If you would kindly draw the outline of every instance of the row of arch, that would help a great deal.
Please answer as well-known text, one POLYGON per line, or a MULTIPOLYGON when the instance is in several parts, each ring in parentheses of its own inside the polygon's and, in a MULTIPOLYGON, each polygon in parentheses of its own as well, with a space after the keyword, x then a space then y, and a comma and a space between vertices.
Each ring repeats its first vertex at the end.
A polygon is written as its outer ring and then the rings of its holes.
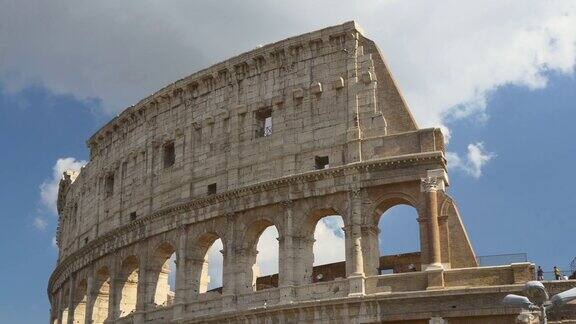
MULTIPOLYGON (((286 224, 278 225, 273 218, 263 217, 251 222, 243 228, 227 228, 224 222, 201 228, 205 232, 197 236, 194 230, 187 231, 183 239, 172 238, 157 242, 148 253, 129 252, 121 256, 120 264, 105 264, 94 269, 90 279, 86 276, 66 283, 61 287, 52 321, 57 324, 68 323, 68 317, 73 316, 73 323, 84 323, 84 318, 94 324, 104 323, 107 319, 121 318, 135 312, 139 306, 144 311, 153 308, 169 306, 178 298, 185 303, 197 300, 205 293, 243 294, 271 287, 271 285, 257 285, 257 278, 263 274, 271 274, 272 270, 278 269, 279 277, 276 285, 300 285, 314 282, 313 267, 320 263, 313 250, 323 241, 315 243, 319 229, 339 238, 344 250, 334 254, 343 259, 327 261, 346 261, 346 275, 348 275, 350 243, 347 218, 332 208, 316 210, 307 217, 305 226, 297 230, 298 236, 285 234, 286 224), (260 272, 258 258, 263 256, 262 237, 266 237, 265 246, 277 246, 276 264, 278 268, 273 266, 260 272), (222 268, 221 280, 211 280, 210 273, 214 273, 210 263, 215 254, 221 256, 222 268), (230 233, 244 232, 242 244, 233 247, 228 243, 230 233), (291 239, 290 258, 285 246, 287 238, 291 239), (222 289, 213 289, 221 281, 222 289), (292 272, 286 270, 292 267, 292 272)), ((400 205, 410 205, 409 209, 398 207, 394 208, 402 216, 415 216, 411 218, 401 217, 397 232, 402 232, 411 227, 410 235, 406 237, 396 235, 396 240, 413 242, 408 251, 394 251, 403 252, 418 250, 418 226, 405 227, 419 217, 417 211, 410 202, 401 199, 386 203, 378 210, 382 214, 391 208, 400 205)), ((384 230, 387 226, 381 223, 388 218, 379 217, 380 229, 384 230)), ((323 253, 334 253, 334 247, 327 250, 323 248, 323 253)), ((377 239, 378 251, 382 252, 381 240, 377 239)))

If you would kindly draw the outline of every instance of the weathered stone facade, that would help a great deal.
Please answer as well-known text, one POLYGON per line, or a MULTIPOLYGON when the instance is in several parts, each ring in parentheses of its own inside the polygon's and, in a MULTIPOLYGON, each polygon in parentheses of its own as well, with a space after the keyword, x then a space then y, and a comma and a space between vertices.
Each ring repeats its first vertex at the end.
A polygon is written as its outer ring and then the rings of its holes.
POLYGON ((364 37, 356 24, 351 22, 276 42, 235 57, 177 81, 122 112, 89 139, 90 161, 79 173, 65 172, 59 191, 58 264, 49 281, 48 293, 52 307, 50 323, 158 323, 243 322, 247 323, 366 322, 410 320, 412 324, 451 318, 450 323, 492 317, 492 323, 507 323, 519 313, 517 309, 504 309, 498 302, 506 292, 520 290, 520 284, 534 277, 531 263, 479 269, 454 201, 446 193, 448 182, 443 138, 439 129, 418 129, 375 43, 364 37), (378 221, 383 212, 399 203, 415 207, 420 234, 419 271, 379 276, 378 221), (324 282, 312 282, 314 229, 320 219, 329 215, 342 215, 345 227, 345 278, 324 282), (278 287, 256 291, 256 244, 262 231, 273 224, 280 234, 278 287), (218 237, 223 241, 224 271, 222 293, 206 292, 206 251, 218 237), (176 252, 176 292, 169 292, 167 259, 176 252))

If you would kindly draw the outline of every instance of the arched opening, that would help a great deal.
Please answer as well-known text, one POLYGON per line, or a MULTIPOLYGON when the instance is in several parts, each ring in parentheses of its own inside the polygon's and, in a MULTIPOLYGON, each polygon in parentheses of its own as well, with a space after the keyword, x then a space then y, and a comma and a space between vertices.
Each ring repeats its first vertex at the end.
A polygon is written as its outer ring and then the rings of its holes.
POLYGON ((74 309, 73 316, 73 323, 78 324, 83 324, 85 321, 86 312, 87 290, 87 283, 85 279, 79 282, 75 289, 74 296, 74 303, 71 307, 74 309))
POLYGON ((302 245, 307 248, 303 252, 303 260, 305 263, 305 283, 312 283, 330 281, 340 278, 346 278, 345 245, 344 220, 334 209, 323 209, 316 211, 310 215, 307 224, 306 236, 303 239, 302 245))
POLYGON ((256 290, 261 290, 276 287, 278 287, 279 267, 279 244, 278 239, 279 235, 277 229, 273 224, 264 230, 260 235, 256 247, 257 252, 256 257, 256 261, 253 269, 256 280, 256 290))
POLYGON ((69 295, 69 286, 67 282, 66 284, 61 287, 61 292, 60 290, 61 298, 61 304, 60 308, 61 310, 60 319, 60 323, 68 323, 69 309, 68 299, 69 295))
POLYGON ((96 273, 94 280, 94 287, 96 292, 95 297, 93 302, 92 315, 92 324, 103 324, 108 316, 109 299, 110 289, 110 273, 107 267, 104 267, 99 269, 96 273))
POLYGON ((203 284, 200 288, 200 293, 211 292, 215 292, 222 293, 223 277, 223 256, 222 252, 223 248, 222 240, 218 238, 211 244, 206 253, 202 270, 201 276, 203 284))
POLYGON ((213 232, 209 232, 204 234, 197 239, 192 239, 188 241, 189 250, 191 251, 191 255, 186 262, 186 277, 189 282, 186 286, 190 289, 191 293, 190 297, 194 300, 204 294, 221 293, 223 284, 223 251, 224 249, 223 242, 217 233, 213 232))
POLYGON ((148 286, 153 291, 149 291, 147 300, 151 301, 155 306, 170 306, 174 299, 174 286, 170 286, 169 278, 171 273, 176 272, 175 255, 175 248, 169 243, 162 243, 154 252, 148 273, 148 286))
POLYGON ((138 259, 134 256, 130 256, 123 261, 122 264, 120 274, 121 283, 119 289, 120 295, 119 293, 118 314, 120 318, 130 314, 135 310, 137 301, 138 275, 138 267, 139 269, 138 259))
POLYGON ((242 288, 244 292, 249 292, 278 287, 279 252, 278 231, 275 225, 270 221, 265 219, 261 219, 250 224, 245 235, 243 257, 244 271, 244 279, 242 282, 242 288))
POLYGON ((378 264, 378 274, 385 274, 421 271, 420 235, 418 221, 417 223, 418 215, 417 210, 406 202, 400 202, 388 208, 380 216, 378 222, 378 249, 379 253, 378 264))

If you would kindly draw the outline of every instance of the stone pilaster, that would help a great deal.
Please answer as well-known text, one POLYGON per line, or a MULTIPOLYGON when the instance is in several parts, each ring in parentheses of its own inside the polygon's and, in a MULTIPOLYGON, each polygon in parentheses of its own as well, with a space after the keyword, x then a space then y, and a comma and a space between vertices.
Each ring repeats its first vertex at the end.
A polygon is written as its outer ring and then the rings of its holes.
POLYGON ((350 287, 350 295, 364 295, 365 291, 364 282, 365 273, 364 272, 364 265, 362 249, 362 190, 359 188, 354 188, 349 191, 350 221, 350 230, 345 233, 350 235, 351 251, 349 260, 345 261, 350 263, 351 265, 350 270, 352 272, 348 275, 350 287))
POLYGON ((147 299, 148 291, 151 291, 149 286, 148 273, 151 270, 147 268, 149 263, 147 255, 143 254, 139 260, 138 271, 137 296, 135 309, 134 314, 134 324, 140 324, 145 322, 145 314, 148 303, 147 299))
POLYGON ((119 290, 121 287, 121 279, 118 278, 120 269, 119 260, 115 259, 111 267, 110 272, 110 285, 109 289, 108 310, 108 316, 105 323, 113 323, 115 319, 117 319, 119 315, 119 307, 117 306, 119 302, 119 297, 121 293, 119 290))
POLYGON ((177 319, 181 318, 184 309, 186 290, 186 280, 185 276, 186 268, 186 254, 187 232, 186 227, 182 226, 179 233, 176 257, 175 266, 176 264, 176 273, 175 292, 173 310, 173 319, 177 319))
POLYGON ((294 242, 293 238, 294 234, 293 223, 293 201, 288 200, 281 203, 285 212, 284 223, 284 232, 280 239, 280 263, 279 286, 288 286, 294 284, 294 269, 293 265, 294 257, 294 242))
POLYGON ((92 268, 88 273, 87 277, 86 302, 86 306, 84 323, 87 324, 91 324, 92 317, 96 294, 94 290, 94 272, 92 268))
POLYGON ((68 313, 67 324, 74 324, 74 313, 75 309, 74 305, 75 279, 73 274, 69 278, 69 289, 67 299, 68 297, 68 313))
POLYGON ((223 241, 223 268, 222 289, 223 307, 227 310, 232 310, 235 308, 236 294, 237 293, 236 288, 236 256, 234 252, 234 238, 236 213, 231 211, 226 214, 227 222, 227 228, 226 237, 223 241))
POLYGON ((429 267, 438 268, 442 268, 441 259, 440 236, 438 222, 438 211, 437 192, 440 188, 442 179, 434 177, 421 178, 421 188, 426 200, 426 206, 428 230, 429 263, 429 267))

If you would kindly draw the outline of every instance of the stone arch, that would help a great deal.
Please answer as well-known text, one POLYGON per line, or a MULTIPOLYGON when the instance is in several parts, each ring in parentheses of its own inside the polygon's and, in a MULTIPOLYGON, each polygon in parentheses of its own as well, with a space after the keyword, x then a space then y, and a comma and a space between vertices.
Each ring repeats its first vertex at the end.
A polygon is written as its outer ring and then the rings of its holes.
POLYGON ((146 279, 147 295, 146 300, 148 304, 160 306, 166 306, 174 299, 174 292, 170 290, 169 277, 171 271, 175 270, 171 265, 171 258, 176 250, 175 245, 171 242, 165 241, 158 244, 151 250, 152 252, 149 258, 149 262, 146 273, 147 278, 146 279))
POLYGON ((86 315, 87 289, 87 279, 83 278, 78 281, 74 289, 73 296, 73 303, 70 308, 73 312, 73 324, 84 324, 86 315))
MULTIPOLYGON (((265 285, 257 286, 257 279, 259 275, 257 260, 258 251, 257 246, 263 232, 268 228, 273 226, 278 231, 278 235, 281 236, 281 225, 271 217, 260 214, 255 215, 250 213, 243 215, 250 220, 245 226, 240 241, 240 250, 238 254, 239 259, 239 273, 238 288, 241 293, 246 293, 275 286, 277 287, 278 283, 278 279, 265 285)), ((278 264, 280 257, 278 250, 278 264)))
MULTIPOLYGON (((207 292, 210 280, 208 272, 209 264, 208 255, 208 251, 217 240, 221 240, 223 247, 223 251, 226 251, 227 241, 224 233, 225 225, 215 221, 205 222, 202 226, 194 227, 188 234, 186 244, 187 257, 185 263, 185 274, 186 290, 189 290, 185 294, 189 299, 194 300, 198 299, 200 295, 207 292)), ((223 275, 222 282, 222 286, 226 285, 226 279, 223 275)))
POLYGON ((117 311, 118 317, 123 317, 135 311, 136 307, 138 292, 139 270, 139 258, 134 255, 130 255, 121 261, 120 270, 118 275, 119 281, 119 285, 117 295, 117 311))
MULTIPOLYGON (((295 281, 299 284, 307 284, 318 281, 329 280, 330 275, 323 273, 319 276, 321 271, 317 269, 318 274, 314 274, 314 262, 315 258, 314 254, 315 236, 315 232, 320 221, 326 217, 333 216, 339 216, 345 228, 350 223, 346 213, 343 212, 344 205, 333 207, 330 205, 320 206, 315 203, 308 205, 303 214, 298 226, 299 230, 295 233, 294 242, 298 256, 296 260, 297 264, 297 270, 295 276, 295 281)), ((346 276, 346 264, 343 262, 333 267, 334 278, 346 276)), ((346 256, 347 245, 345 237, 345 242, 344 253, 346 256)))
POLYGON ((455 201, 445 192, 438 192, 438 198, 441 202, 438 222, 440 235, 441 259, 443 264, 449 264, 450 267, 457 268, 474 267, 478 266, 476 256, 471 246, 470 240, 465 230, 455 201), (456 245, 450 242, 458 242, 456 245))
MULTIPOLYGON (((197 237, 192 238, 188 243, 191 247, 190 252, 191 256, 187 261, 189 270, 188 271, 189 275, 186 277, 190 278, 190 287, 193 297, 196 298, 201 294, 208 292, 208 286, 210 283, 210 277, 208 271, 209 264, 208 253, 213 244, 218 240, 222 240, 223 250, 224 252, 226 248, 226 241, 217 231, 209 231, 197 237)), ((222 285, 226 284, 223 277, 222 279, 222 285)))
POLYGON ((104 265, 97 270, 94 275, 94 296, 92 299, 92 305, 87 305, 92 309, 91 316, 92 324, 103 324, 105 320, 109 317, 109 306, 110 288, 111 274, 108 266, 104 265))
POLYGON ((377 198, 373 204, 373 211, 366 214, 362 231, 362 245, 364 261, 364 268, 366 275, 377 275, 381 270, 390 268, 396 271, 403 269, 409 271, 419 270, 421 265, 427 254, 427 235, 426 224, 421 221, 424 214, 424 208, 419 199, 411 194, 404 191, 395 191, 391 192, 387 192, 377 198), (408 206, 414 209, 418 216, 414 221, 418 223, 420 254, 414 254, 393 256, 383 259, 379 249, 380 233, 379 222, 382 217, 386 217, 385 213, 392 208, 401 205, 408 206))

